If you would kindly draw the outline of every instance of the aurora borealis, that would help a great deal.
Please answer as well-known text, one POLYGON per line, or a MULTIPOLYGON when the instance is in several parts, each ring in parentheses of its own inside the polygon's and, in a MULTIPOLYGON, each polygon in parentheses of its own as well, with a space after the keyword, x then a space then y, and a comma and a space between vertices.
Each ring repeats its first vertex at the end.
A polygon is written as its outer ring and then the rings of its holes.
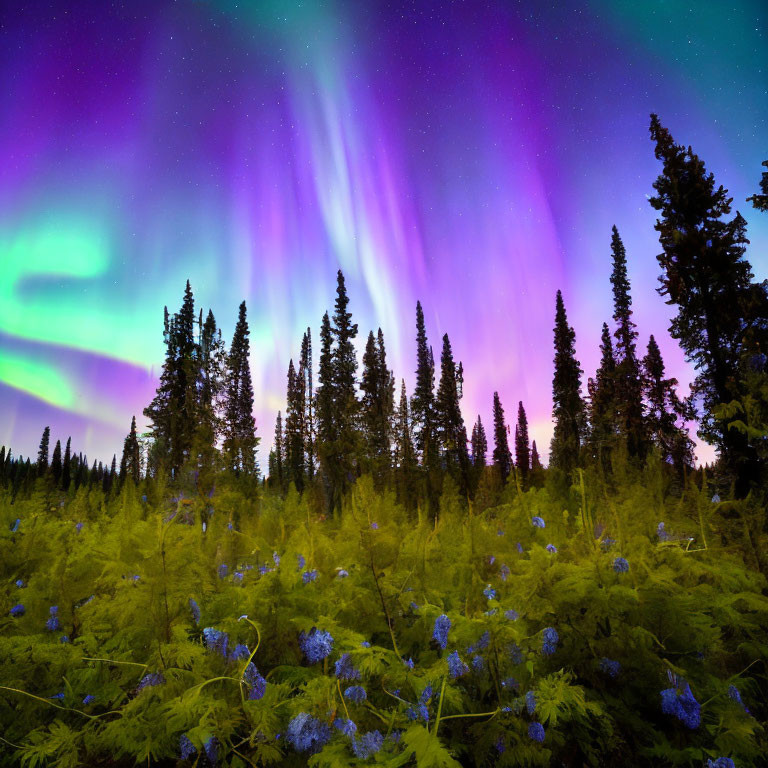
POLYGON ((640 351, 654 333, 671 373, 687 384, 692 374, 666 331, 670 310, 655 293, 658 246, 647 196, 659 169, 648 136, 648 114, 655 110, 679 142, 693 145, 748 221, 749 257, 757 279, 768 277, 768 219, 743 201, 755 192, 768 148, 768 51, 764 2, 708 4, 614 1, 543 3, 483 2, 239 2, 195 0, 114 3, 79 1, 5 5, 0 15, 0 406, 4 414, 0 442, 33 455, 43 427, 93 458, 109 460, 152 395, 162 358, 162 309, 177 310, 188 277, 199 305, 211 308, 230 339, 240 300, 248 302, 260 456, 263 467, 277 410, 284 407, 285 373, 308 325, 316 335, 322 313, 333 303, 337 268, 343 269, 362 339, 381 325, 395 373, 413 387, 415 302, 421 299, 433 347, 447 331, 467 374, 463 408, 466 423, 489 416, 493 389, 498 389, 509 415, 524 400, 533 436, 545 452, 550 437, 552 333, 555 290, 562 288, 586 380, 597 364, 601 322, 611 317, 609 228, 616 223, 627 247, 640 351))

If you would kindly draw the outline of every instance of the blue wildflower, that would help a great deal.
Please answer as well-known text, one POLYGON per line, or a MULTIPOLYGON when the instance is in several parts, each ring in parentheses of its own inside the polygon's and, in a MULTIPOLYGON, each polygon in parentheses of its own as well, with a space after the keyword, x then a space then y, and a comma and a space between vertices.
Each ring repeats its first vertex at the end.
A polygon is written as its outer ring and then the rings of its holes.
POLYGON ((10 530, 13 534, 19 530, 21 520, 18 517, 12 525, 11 525, 10 530))
POLYGON ((534 691, 530 690, 526 692, 525 699, 526 708, 529 716, 533 716, 535 712, 536 708, 536 700, 534 691))
POLYGON ((712 496, 711 501, 714 505, 720 503, 721 499, 719 495, 719 494, 716 493, 712 496))
POLYGON ((334 640, 329 632, 313 627, 308 634, 302 632, 299 637, 299 644, 307 659, 312 664, 316 663, 327 657, 331 653, 334 640))
POLYGON ((499 755, 505 753, 506 748, 503 736, 499 736, 494 746, 499 755))
POLYGON ((336 677, 340 680, 350 681, 359 680, 361 677, 361 673, 353 665, 349 653, 344 653, 335 663, 335 671, 336 677))
POLYGON ((300 712, 288 725, 285 734, 285 738, 297 752, 319 752, 331 737, 331 730, 326 723, 304 712, 300 712))
POLYGON ((608 538, 603 539, 601 543, 601 547, 605 550, 607 550, 616 543, 616 540, 612 538, 608 537, 608 538))
POLYGON ((82 530, 84 526, 84 523, 80 522, 78 522, 75 527, 78 534, 79 533, 82 531, 82 530))
POLYGON ((218 741, 215 736, 211 736, 204 744, 203 746, 207 759, 212 765, 216 764, 218 757, 218 741))
POLYGON ((719 757, 714 760, 708 759, 707 764, 707 768, 735 768, 735 763, 731 758, 723 757, 719 757))
POLYGON ((189 598, 189 604, 190 608, 194 622, 199 625, 201 616, 200 609, 196 601, 192 598, 189 598))
POLYGON ((253 662, 249 662, 243 674, 243 680, 249 688, 248 700, 260 700, 265 694, 267 683, 266 679, 260 674, 253 662))
POLYGON ((461 659, 457 651, 455 650, 449 654, 447 658, 450 676, 454 679, 460 677, 469 672, 469 668, 461 659))
POLYGON ((366 648, 367 648, 371 647, 371 643, 368 641, 362 641, 361 643, 361 647, 366 648))
POLYGON ((345 578, 349 576, 348 571, 344 569, 340 569, 337 574, 337 578, 345 578))
POLYGON ((312 570, 306 571, 302 574, 302 580, 305 585, 311 582, 316 582, 318 573, 316 569, 312 570))
POLYGON ((488 600, 492 600, 496 598, 497 594, 496 590, 492 588, 491 584, 488 584, 485 590, 483 590, 483 594, 488 600))
POLYGON ((90 694, 89 694, 84 697, 84 698, 82 702, 84 706, 88 706, 89 705, 94 701, 95 701, 95 696, 90 694))
POLYGON ((601 671, 607 674, 612 678, 616 678, 618 676, 621 667, 620 662, 603 657, 600 662, 600 667, 601 671))
POLYGON ((627 560, 622 557, 618 557, 614 559, 613 568, 616 573, 625 573, 629 571, 629 564, 627 560))
POLYGON ((665 528, 665 522, 660 522, 657 527, 657 535, 660 541, 667 541, 671 538, 665 528))
POLYGON ((258 567, 259 574, 263 576, 271 572, 271 568, 265 565, 262 565, 258 567))
POLYGON ((150 673, 145 675, 139 683, 136 690, 140 691, 148 687, 153 687, 165 683, 165 677, 160 673, 150 673))
POLYGON ((378 729, 364 734, 361 738, 353 738, 352 747, 354 753, 357 758, 361 760, 366 760, 374 754, 380 751, 383 744, 383 737, 378 729))
POLYGON ((419 606, 417 603, 413 602, 411 602, 409 608, 410 606, 411 610, 415 612, 415 611, 419 610, 419 606))
POLYGON ((49 698, 53 700, 58 700, 62 701, 65 699, 65 695, 63 691, 62 691, 50 697, 49 698))
POLYGON ((305 563, 305 559, 303 555, 299 554, 297 554, 297 562, 298 566, 296 569, 300 571, 304 569, 305 563))
POLYGON ((475 654, 472 658, 472 664, 473 670, 477 673, 481 673, 485 667, 485 663, 483 658, 479 655, 475 654))
POLYGON ((197 751, 195 746, 186 734, 182 734, 179 741, 180 759, 183 760, 187 760, 193 756, 197 751))
POLYGON ((236 571, 233 575, 233 579, 235 583, 240 584, 243 582, 244 574, 242 571, 236 571))
POLYGON ((273 560, 274 563, 276 567, 279 567, 281 559, 279 554, 275 551, 272 556, 273 560))
POLYGON ((60 636, 59 641, 62 644, 66 644, 70 642, 70 639, 68 635, 64 634, 65 635, 60 636))
POLYGON ((666 714, 676 716, 688 729, 696 729, 700 723, 700 705, 695 699, 688 683, 683 681, 681 688, 681 692, 674 688, 666 689, 661 691, 662 705, 662 711, 666 714))
POLYGON ((18 588, 24 588, 26 587, 26 583, 21 579, 17 579, 14 585, 18 588))
POLYGON ((334 728, 340 731, 344 735, 350 738, 355 735, 357 728, 355 724, 352 720, 345 718, 337 718, 333 723, 334 728))
POLYGON ((507 677, 501 681, 501 687, 506 689, 517 690, 519 686, 518 681, 513 677, 507 677))
POLYGON ((451 626, 451 622, 447 615, 441 614, 435 621, 433 632, 433 637, 441 649, 445 649, 447 645, 448 632, 449 632, 451 626))
POLYGON ((400 742, 402 735, 402 731, 395 729, 390 733, 388 738, 393 742, 391 743, 397 744, 400 742))
POLYGON ((498 608, 492 608, 492 609, 485 611, 484 614, 485 615, 490 617, 496 615, 498 612, 498 608))
POLYGON ((367 694, 364 688, 358 685, 354 685, 345 689, 344 696, 353 702, 359 704, 366 700, 367 694))
POLYGON ((491 555, 489 555, 487 559, 487 560, 490 565, 492 565, 494 564, 496 559, 495 556, 491 555))
POLYGON ((13 606, 10 611, 10 615, 13 617, 20 617, 24 615, 26 610, 24 605, 19 603, 13 606))
POLYGON ((559 636, 556 630, 552 627, 548 627, 543 630, 542 639, 542 653, 545 655, 551 655, 555 653, 557 649, 557 644, 559 640, 559 636))
POLYGON ((211 627, 203 628, 203 634, 204 642, 208 650, 217 652, 226 659, 229 639, 226 633, 211 627))
POLYGON ((519 542, 517 542, 516 547, 519 554, 523 554, 524 550, 522 544, 519 542))
POLYGON ((749 709, 745 706, 743 702, 739 691, 735 685, 730 685, 728 690, 728 694, 729 698, 739 704, 744 710, 747 714, 751 714, 750 713, 749 709))
POLYGON ((503 582, 506 582, 510 574, 510 569, 506 564, 502 564, 500 571, 500 576, 503 582))
POLYGON ((542 743, 545 738, 545 731, 541 723, 533 722, 529 724, 528 730, 528 734, 531 739, 537 742, 542 743))
POLYGON ((217 572, 220 579, 225 579, 228 574, 228 565, 223 563, 218 566, 217 572))
POLYGON ((374 530, 378 530, 379 527, 377 522, 372 522, 370 526, 371 529, 374 530))
POLYGON ((246 644, 237 644, 233 650, 230 653, 229 657, 231 661, 243 660, 248 658, 250 656, 250 652, 246 644))
POLYGON ((550 544, 546 545, 546 550, 552 554, 556 554, 558 550, 557 549, 554 545, 550 543, 550 544))
POLYGON ((50 618, 46 622, 46 628, 50 631, 58 631, 61 627, 58 616, 58 606, 51 606, 49 610, 50 618))
POLYGON ((513 664, 518 665, 523 663, 524 659, 521 648, 514 642, 509 645, 508 650, 513 664))
POLYGON ((534 516, 532 519, 532 525, 538 528, 542 528, 542 529, 546 527, 545 521, 539 516, 534 516))
POLYGON ((514 621, 518 619, 519 618, 519 614, 513 609, 508 609, 510 610, 505 611, 505 618, 509 620, 514 621))
POLYGON ((402 660, 407 669, 413 669, 414 667, 414 662, 412 658, 402 660))

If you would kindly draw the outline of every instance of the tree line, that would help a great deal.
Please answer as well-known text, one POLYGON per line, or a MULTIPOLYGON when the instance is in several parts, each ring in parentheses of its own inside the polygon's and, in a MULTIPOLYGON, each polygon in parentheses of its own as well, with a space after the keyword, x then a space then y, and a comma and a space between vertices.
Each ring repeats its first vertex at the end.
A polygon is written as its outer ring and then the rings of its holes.
MULTIPOLYGON (((651 334, 644 352, 639 351, 625 247, 615 225, 610 236, 612 319, 602 325, 599 369, 585 382, 561 290, 555 296, 552 437, 548 470, 543 469, 535 440, 531 441, 524 404, 518 401, 513 438, 498 392, 493 395, 493 449, 490 456, 485 426, 478 415, 468 435, 461 408, 465 371, 455 356, 448 334, 442 336, 438 363, 427 335, 422 304, 417 301, 415 318, 416 368, 412 395, 388 366, 383 330, 368 333, 360 369, 354 345, 359 330, 351 315, 344 275, 338 271, 334 309, 321 318, 316 381, 311 328, 304 333, 297 362, 288 365, 285 411, 277 414, 265 485, 275 493, 313 493, 328 514, 338 511, 351 485, 363 474, 371 475, 377 490, 392 489, 403 506, 434 511, 446 487, 468 501, 512 482, 522 490, 543 483, 545 474, 567 485, 578 467, 589 467, 610 479, 617 462, 641 464, 655 454, 682 480, 693 471, 693 446, 687 424, 698 419, 699 436, 718 448, 717 484, 738 499, 764 486, 768 432, 768 281, 756 282, 746 255, 746 220, 737 212, 732 217, 732 200, 691 148, 677 144, 653 114, 649 132, 662 167, 649 202, 659 214, 655 227, 661 243, 659 292, 675 312, 668 330, 697 371, 689 398, 678 395, 678 381, 667 374, 657 341, 651 334)), ((134 416, 118 468, 116 455, 109 468, 72 452, 69 439, 63 453, 59 440, 49 461, 50 429, 45 429, 35 465, 1 449, 0 481, 17 489, 42 476, 62 490, 100 483, 106 493, 123 483, 162 475, 176 482, 191 476, 199 492, 208 494, 222 475, 251 485, 260 480, 249 356, 249 332, 245 302, 241 303, 234 335, 228 350, 212 311, 196 313, 192 289, 187 281, 181 309, 171 316, 164 310, 165 361, 155 397, 143 412, 151 424, 144 451, 134 416)), ((761 192, 747 199, 757 210, 768 211, 768 171, 760 181, 761 192)))

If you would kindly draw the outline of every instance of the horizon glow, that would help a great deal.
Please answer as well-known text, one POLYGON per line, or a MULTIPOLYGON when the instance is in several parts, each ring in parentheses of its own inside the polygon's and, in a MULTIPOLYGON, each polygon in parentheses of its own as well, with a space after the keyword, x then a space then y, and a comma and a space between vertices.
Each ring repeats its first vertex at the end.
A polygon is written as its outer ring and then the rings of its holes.
POLYGON ((463 412, 469 432, 479 412, 489 432, 493 390, 499 391, 510 424, 522 399, 541 455, 547 456, 550 434, 554 292, 562 289, 586 382, 598 363, 600 326, 611 317, 609 229, 615 222, 627 247, 640 357, 652 332, 684 395, 693 374, 667 330, 672 311, 657 294, 655 214, 646 201, 659 170, 648 135, 649 112, 656 111, 679 143, 691 144, 748 221, 749 259, 758 280, 768 277, 768 219, 743 200, 758 191, 768 120, 766 10, 758 0, 737 2, 723 14, 682 2, 567 2, 545 10, 522 3, 370 2, 181 0, 177 3, 137 0, 124 9, 83 0, 6 11, 0 37, 0 353, 0 443, 34 457, 43 427, 50 424, 52 441, 72 436, 73 449, 105 462, 120 451, 134 413, 141 429, 163 359, 162 310, 177 311, 189 277, 198 306, 211 307, 229 342, 241 299, 247 300, 261 467, 265 468, 277 410, 284 409, 287 362, 298 355, 302 332, 311 326, 316 353, 320 317, 334 302, 336 269, 344 271, 361 352, 369 329, 384 331, 390 365, 412 392, 415 363, 415 302, 421 300, 435 354, 446 331, 466 374, 463 412))

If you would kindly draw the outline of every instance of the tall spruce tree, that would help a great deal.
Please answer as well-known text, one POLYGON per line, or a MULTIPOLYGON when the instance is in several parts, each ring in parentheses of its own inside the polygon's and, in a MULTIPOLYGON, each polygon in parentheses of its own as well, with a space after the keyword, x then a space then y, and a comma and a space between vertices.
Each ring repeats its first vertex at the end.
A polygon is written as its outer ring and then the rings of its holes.
POLYGON ((395 453, 394 457, 395 475, 395 485, 398 502, 410 510, 415 509, 418 492, 418 467, 411 429, 411 420, 405 383, 402 379, 399 406, 396 413, 395 426, 395 453))
MULTIPOLYGON (((765 212, 768 212, 768 170, 762 173, 760 184, 760 193, 751 196, 747 198, 747 201, 752 203, 753 207, 758 210, 765 212)), ((768 159, 762 163, 762 166, 768 168, 768 159)))
POLYGON ((636 353, 636 340, 638 335, 632 317, 632 302, 627 268, 626 251, 615 224, 612 229, 611 249, 613 269, 610 280, 613 288, 614 310, 613 318, 616 325, 614 335, 617 341, 615 353, 616 365, 614 372, 614 392, 615 412, 619 434, 626 443, 629 455, 642 458, 646 454, 647 443, 644 420, 642 397, 641 372, 636 353))
POLYGON ((469 461, 466 430, 459 404, 459 379, 448 334, 444 334, 441 358, 441 375, 434 407, 436 434, 443 453, 444 461, 448 472, 457 483, 462 497, 467 494, 469 487, 469 461))
POLYGON ((123 484, 128 480, 132 481, 134 484, 138 484, 141 478, 141 452, 137 432, 135 415, 133 415, 129 432, 124 441, 123 452, 120 467, 120 480, 123 484))
POLYGON ((42 477, 47 472, 49 465, 49 454, 50 432, 50 426, 45 426, 40 442, 37 460, 37 476, 42 477))
POLYGON ((284 465, 285 461, 284 438, 283 421, 281 412, 279 410, 276 419, 274 437, 274 446, 271 453, 271 458, 272 462, 269 468, 269 472, 271 484, 282 491, 285 486, 284 465))
POLYGON ((532 472, 542 470, 542 466, 539 454, 535 440, 532 441, 531 458, 531 468, 532 472))
POLYGON ((589 425, 588 442, 590 454, 606 471, 609 467, 609 457, 617 439, 618 423, 615 399, 615 382, 616 366, 611 335, 607 324, 603 322, 600 348, 601 352, 601 360, 594 379, 590 378, 587 385, 588 395, 588 417, 589 425))
POLYGON ((507 426, 505 420, 504 410, 501 403, 498 392, 494 392, 493 401, 494 439, 493 463, 500 475, 502 482, 505 482, 512 470, 512 455, 509 447, 508 432, 507 426))
POLYGON ((53 480, 56 487, 60 487, 63 468, 62 465, 62 452, 60 440, 57 440, 52 456, 50 469, 53 480))
POLYGON ((210 309, 203 324, 201 309, 200 322, 199 356, 200 360, 199 371, 197 414, 197 423, 194 435, 193 454, 197 457, 199 469, 212 470, 216 468, 218 452, 216 446, 221 433, 221 424, 220 409, 225 386, 224 377, 226 362, 226 351, 221 332, 217 325, 213 312, 210 309))
POLYGON ((676 378, 665 378, 665 367, 657 342, 652 334, 649 340, 647 353, 643 360, 643 379, 645 400, 647 405, 647 423, 651 442, 658 448, 663 460, 675 466, 679 473, 693 465, 693 444, 688 435, 684 421, 694 416, 684 402, 679 399, 676 392, 677 382, 676 378))
POLYGON ((519 472, 521 481, 523 487, 527 487, 528 476, 530 469, 530 448, 527 416, 522 401, 519 401, 517 421, 515 435, 515 464, 519 472))
POLYGON ((550 452, 550 466, 557 467, 569 475, 578 463, 584 427, 585 406, 581 396, 581 377, 582 371, 575 355, 575 332, 568 322, 561 291, 558 290, 556 298, 556 312, 554 332, 554 345, 553 408, 554 430, 550 452))
POLYGON ((488 447, 486 433, 479 414, 473 427, 471 440, 472 462, 473 466, 478 469, 483 469, 486 465, 486 459, 488 447))
POLYGON ((66 491, 69 489, 71 483, 72 477, 71 437, 68 437, 65 449, 62 467, 62 478, 61 485, 63 490, 66 491))
POLYGON ((246 302, 240 304, 238 318, 226 363, 226 394, 225 398, 223 432, 224 438, 222 447, 227 467, 234 474, 257 478, 256 449, 258 444, 253 408, 254 397, 249 359, 250 349, 246 302))
POLYGON ((305 411, 303 371, 300 376, 295 370, 292 358, 289 364, 287 380, 287 406, 285 424, 285 480, 287 485, 293 483, 299 493, 303 492, 305 477, 305 453, 304 436, 305 432, 303 421, 305 411))
POLYGON ((715 187, 714 175, 707 173, 704 163, 692 150, 676 143, 655 114, 651 116, 650 133, 655 146, 655 157, 663 163, 662 172, 653 184, 656 195, 650 198, 651 205, 661 216, 655 225, 663 251, 657 257, 661 269, 659 293, 678 309, 669 329, 697 370, 694 392, 702 407, 699 435, 716 444, 725 475, 733 482, 736 496, 742 498, 757 484, 761 469, 757 450, 744 431, 732 427, 732 418, 725 412, 734 404, 741 404, 748 396, 739 364, 754 349, 765 348, 768 321, 768 283, 754 283, 751 267, 745 256, 746 222, 739 213, 730 218, 732 200, 723 186, 715 187))
POLYGON ((420 302, 416 304, 417 351, 416 385, 411 401, 411 412, 413 424, 415 446, 422 458, 422 463, 425 463, 433 445, 434 397, 434 381, 435 375, 434 364, 427 338, 423 311, 420 302))
POLYGON ((316 465, 315 436, 316 427, 315 422, 312 353, 311 329, 308 327, 302 339, 299 373, 302 380, 305 410, 303 419, 304 431, 304 443, 306 455, 306 467, 309 480, 313 479, 316 465))

